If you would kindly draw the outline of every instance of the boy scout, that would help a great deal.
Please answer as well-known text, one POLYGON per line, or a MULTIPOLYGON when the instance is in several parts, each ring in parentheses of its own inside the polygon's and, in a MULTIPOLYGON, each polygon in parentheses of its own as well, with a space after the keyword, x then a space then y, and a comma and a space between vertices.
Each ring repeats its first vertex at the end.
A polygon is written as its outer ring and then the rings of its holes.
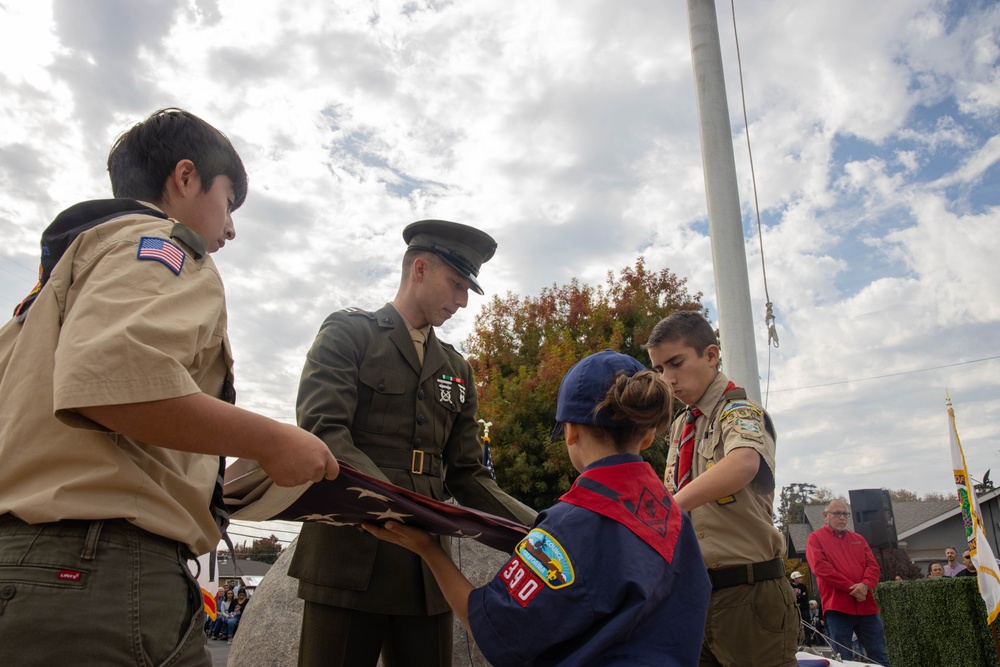
POLYGON ((111 149, 108 164, 115 199, 84 202, 62 212, 43 234, 41 280, 0 332, 0 665, 51 665, 80 659, 96 665, 212 664, 204 645, 202 595, 186 561, 215 547, 221 537, 213 497, 226 454, 256 459, 278 484, 291 485, 334 477, 340 468, 327 447, 312 434, 235 407, 225 303, 222 283, 210 255, 236 236, 231 214, 246 198, 247 176, 239 156, 223 134, 189 112, 170 108, 156 112, 121 136, 111 149))
MULTIPOLYGON (((488 235, 472 227, 448 221, 426 220, 409 224, 402 232, 408 247, 403 256, 401 283, 394 300, 373 313, 354 308, 332 313, 323 324, 305 361, 297 403, 298 423, 324 440, 338 457, 364 473, 439 500, 446 498, 445 487, 461 504, 529 524, 535 513, 500 491, 483 464, 476 413, 478 402, 471 366, 456 350, 438 339, 435 329, 468 304, 468 289, 483 294, 477 278, 481 265, 493 256, 497 243, 488 235)), ((381 652, 386 666, 451 665, 453 614, 430 572, 416 554, 353 528, 307 523, 302 528, 289 573, 299 579, 299 596, 305 600, 299 658, 299 665, 375 666, 381 652)))
POLYGON ((671 426, 669 459, 674 465, 675 500, 691 517, 713 587, 700 662, 701 666, 795 667, 799 617, 792 590, 785 579, 783 539, 772 523, 774 480, 775 434, 769 416, 718 370, 720 351, 713 329, 700 313, 682 310, 656 324, 646 345, 652 366, 670 382, 676 395, 688 408, 671 426))

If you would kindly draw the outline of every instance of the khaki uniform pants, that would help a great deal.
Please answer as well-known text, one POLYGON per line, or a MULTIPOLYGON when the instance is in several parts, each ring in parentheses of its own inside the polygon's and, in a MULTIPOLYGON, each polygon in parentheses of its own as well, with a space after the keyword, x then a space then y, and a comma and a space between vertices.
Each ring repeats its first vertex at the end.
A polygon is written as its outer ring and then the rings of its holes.
POLYGON ((211 667, 211 657, 205 646, 203 605, 200 588, 187 569, 187 548, 176 542, 148 533, 123 520, 61 522, 29 525, 8 514, 0 515, 0 665, 49 667, 60 664, 211 667))
POLYGON ((774 579, 714 590, 711 595, 700 662, 700 667, 797 667, 796 654, 800 616, 790 584, 785 579, 774 579))

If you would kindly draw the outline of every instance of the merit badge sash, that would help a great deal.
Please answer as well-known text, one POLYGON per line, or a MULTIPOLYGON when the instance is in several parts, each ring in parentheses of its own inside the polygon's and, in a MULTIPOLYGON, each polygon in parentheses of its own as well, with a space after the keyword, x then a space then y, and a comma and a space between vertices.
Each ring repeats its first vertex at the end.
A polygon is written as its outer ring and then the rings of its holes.
POLYGON ((586 471, 579 476, 571 488, 560 500, 598 513, 622 524, 659 553, 667 562, 671 562, 682 523, 681 511, 647 462, 635 462, 594 468, 586 471))

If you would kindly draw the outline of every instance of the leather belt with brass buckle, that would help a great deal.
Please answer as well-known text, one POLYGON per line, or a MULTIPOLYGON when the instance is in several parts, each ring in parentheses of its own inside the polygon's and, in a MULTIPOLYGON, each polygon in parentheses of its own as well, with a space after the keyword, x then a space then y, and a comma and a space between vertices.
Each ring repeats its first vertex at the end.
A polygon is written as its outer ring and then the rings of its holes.
POLYGON ((411 467, 410 472, 414 474, 424 474, 425 451, 414 449, 412 453, 411 467))

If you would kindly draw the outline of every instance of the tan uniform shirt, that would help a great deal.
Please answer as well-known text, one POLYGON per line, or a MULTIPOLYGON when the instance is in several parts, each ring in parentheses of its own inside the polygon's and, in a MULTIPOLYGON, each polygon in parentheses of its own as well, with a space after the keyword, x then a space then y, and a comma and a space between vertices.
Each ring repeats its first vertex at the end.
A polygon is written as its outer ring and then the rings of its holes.
MULTIPOLYGON (((0 514, 11 512, 29 524, 72 519, 124 518, 149 532, 185 543, 197 554, 213 549, 221 537, 209 509, 220 458, 149 446, 112 432, 76 413, 77 408, 169 399, 202 392, 218 397, 232 364, 226 328, 226 312, 223 285, 212 259, 206 254, 197 259, 191 247, 178 238, 172 239, 186 254, 179 276, 161 262, 137 258, 141 237, 170 239, 175 222, 139 215, 114 219, 80 235, 61 259, 22 324, 11 319, 0 331, 0 514)), ((182 228, 190 242, 197 245, 190 229, 182 228)))
MULTIPOLYGON (((761 455, 761 466, 756 478, 747 486, 730 496, 712 501, 691 511, 690 515, 707 567, 715 568, 770 560, 784 555, 784 540, 772 523, 775 441, 765 424, 764 410, 748 399, 727 401, 723 395, 729 380, 720 372, 696 404, 703 414, 695 423, 694 453, 692 459, 692 480, 703 474, 733 450, 742 447, 750 447, 761 455)), ((671 457, 675 458, 684 424, 683 414, 671 424, 671 457)))

